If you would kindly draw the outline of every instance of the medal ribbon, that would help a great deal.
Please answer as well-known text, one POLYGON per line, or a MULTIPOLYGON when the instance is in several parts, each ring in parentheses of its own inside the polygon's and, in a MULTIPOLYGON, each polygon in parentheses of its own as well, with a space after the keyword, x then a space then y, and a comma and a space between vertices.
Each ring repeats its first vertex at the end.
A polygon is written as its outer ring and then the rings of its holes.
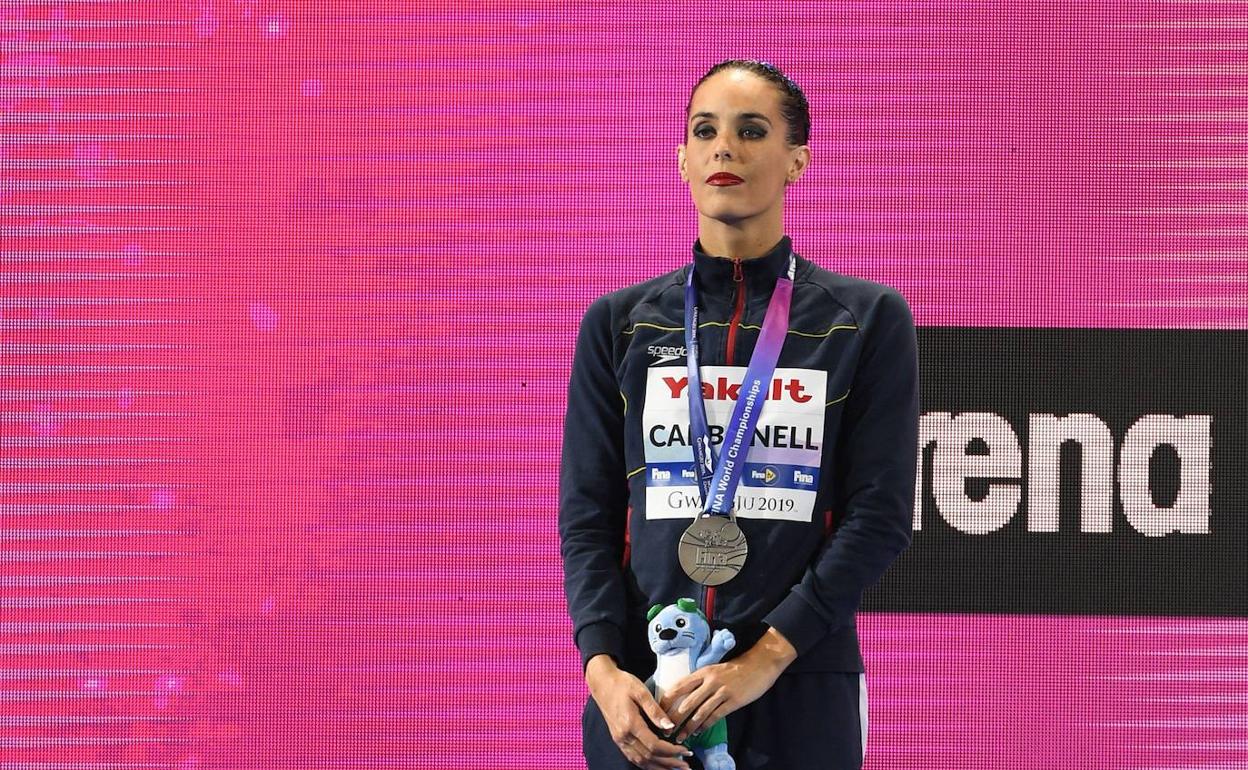
POLYGON ((747 367, 729 423, 722 450, 717 458, 711 445, 700 374, 697 335, 698 313, 693 264, 688 271, 685 288, 685 332, 687 357, 690 422, 695 467, 703 500, 703 514, 730 516, 736 489, 741 478, 750 441, 769 390, 780 352, 787 334, 796 262, 794 255, 790 252, 788 272, 777 280, 753 354, 747 367))

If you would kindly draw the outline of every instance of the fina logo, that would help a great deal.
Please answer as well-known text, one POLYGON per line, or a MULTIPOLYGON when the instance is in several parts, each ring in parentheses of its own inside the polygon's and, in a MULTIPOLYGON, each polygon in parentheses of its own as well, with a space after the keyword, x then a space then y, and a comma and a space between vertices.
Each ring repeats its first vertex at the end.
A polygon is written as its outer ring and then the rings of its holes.
POLYGON ((751 479, 757 481, 761 481, 764 485, 773 486, 779 478, 779 473, 773 466, 766 466, 760 470, 751 470, 751 479))

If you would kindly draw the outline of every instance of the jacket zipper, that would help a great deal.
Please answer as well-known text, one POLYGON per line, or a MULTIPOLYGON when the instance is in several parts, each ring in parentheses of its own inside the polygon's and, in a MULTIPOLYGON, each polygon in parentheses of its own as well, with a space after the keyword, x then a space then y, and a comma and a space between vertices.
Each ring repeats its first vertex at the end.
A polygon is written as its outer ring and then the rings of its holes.
POLYGON ((745 302, 745 286, 740 258, 733 258, 734 267, 733 280, 736 285, 736 292, 735 305, 728 329, 725 355, 726 365, 733 365, 737 327, 743 314, 745 302))
MULTIPOLYGON (((741 258, 733 257, 733 279, 735 286, 735 300, 734 309, 729 323, 726 340, 725 361, 728 366, 733 365, 737 329, 743 315, 745 305, 746 293, 741 262, 741 258)), ((715 587, 703 585, 702 590, 702 600, 701 605, 709 622, 714 616, 714 605, 716 593, 715 587)))

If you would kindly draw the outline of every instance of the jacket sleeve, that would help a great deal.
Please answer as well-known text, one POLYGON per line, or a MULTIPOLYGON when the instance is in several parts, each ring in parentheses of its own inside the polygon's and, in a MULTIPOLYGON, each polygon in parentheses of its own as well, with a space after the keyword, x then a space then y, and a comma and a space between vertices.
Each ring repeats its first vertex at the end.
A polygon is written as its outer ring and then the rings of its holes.
POLYGON ((612 362, 612 338, 610 309, 605 298, 599 298, 587 309, 578 334, 567 394, 560 472, 558 521, 566 598, 583 669, 591 657, 604 652, 622 662, 626 601, 622 565, 628 497, 624 452, 624 402, 612 362))
POLYGON ((853 623, 863 592, 878 580, 892 561, 909 545, 912 535, 919 413, 917 338, 912 314, 903 296, 891 289, 881 297, 864 332, 862 351, 842 416, 833 469, 837 485, 836 500, 842 515, 840 524, 790 593, 764 619, 794 646, 799 656, 813 647, 825 634, 853 623))

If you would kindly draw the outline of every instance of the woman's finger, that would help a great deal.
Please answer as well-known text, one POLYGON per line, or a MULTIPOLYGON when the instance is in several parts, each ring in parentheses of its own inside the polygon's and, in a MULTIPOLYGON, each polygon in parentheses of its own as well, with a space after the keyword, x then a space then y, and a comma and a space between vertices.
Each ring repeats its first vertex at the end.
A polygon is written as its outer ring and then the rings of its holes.
POLYGON ((691 751, 684 746, 664 740, 642 725, 636 735, 639 750, 648 757, 654 759, 679 759, 691 755, 691 751))
POLYGON ((628 745, 639 756, 641 761, 635 763, 645 768, 659 768, 666 770, 677 768, 681 770, 689 770, 684 758, 693 753, 684 747, 664 741, 651 733, 648 728, 643 725, 640 730, 632 735, 632 742, 628 745))
POLYGON ((700 670, 684 677, 677 681, 670 690, 666 690, 663 697, 660 702, 661 708, 670 714, 673 702, 700 686, 704 678, 700 670))
POLYGON ((640 692, 633 691, 633 701, 650 720, 654 724, 661 729, 669 732, 677 727, 668 715, 653 698, 649 691, 642 687, 640 692))
POLYGON ((695 734, 714 722, 711 717, 728 701, 728 694, 722 688, 710 694, 692 715, 677 737, 677 741, 683 741, 689 736, 695 734))
POLYGON ((668 713, 672 720, 678 725, 682 725, 710 695, 715 686, 711 681, 704 680, 701 684, 684 697, 680 704, 668 713))

